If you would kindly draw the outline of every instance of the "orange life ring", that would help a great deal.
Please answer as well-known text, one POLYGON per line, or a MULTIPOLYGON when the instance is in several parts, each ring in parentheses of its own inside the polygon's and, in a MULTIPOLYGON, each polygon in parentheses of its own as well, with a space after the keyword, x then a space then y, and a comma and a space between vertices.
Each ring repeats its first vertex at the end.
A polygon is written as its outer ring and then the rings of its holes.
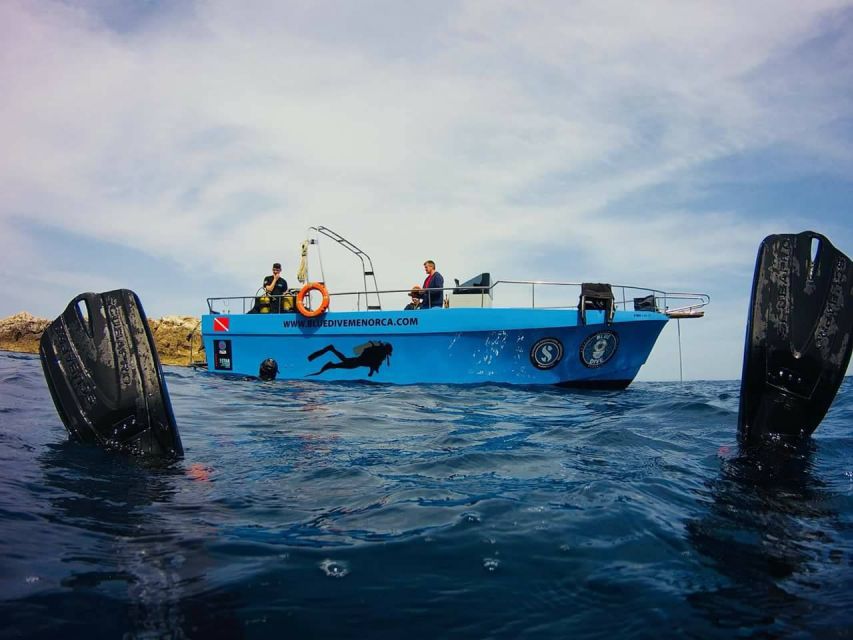
POLYGON ((322 283, 316 282, 312 282, 304 285, 299 292, 296 299, 296 307, 300 314, 309 318, 318 316, 324 313, 329 308, 330 298, 327 289, 322 283), (313 310, 309 310, 305 308, 303 301, 306 295, 313 290, 319 291, 322 296, 322 300, 319 306, 313 310))

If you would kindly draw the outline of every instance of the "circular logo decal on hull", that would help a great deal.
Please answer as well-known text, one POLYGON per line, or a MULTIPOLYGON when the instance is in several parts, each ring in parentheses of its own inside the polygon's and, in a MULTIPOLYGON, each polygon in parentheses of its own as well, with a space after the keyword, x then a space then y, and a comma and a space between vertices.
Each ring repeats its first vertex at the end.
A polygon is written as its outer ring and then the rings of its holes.
POLYGON ((603 331, 591 335, 586 338, 581 345, 580 350, 580 358, 584 366, 591 368, 598 368, 604 365, 612 358, 616 351, 618 346, 618 336, 615 332, 609 331, 603 331))
POLYGON ((530 354, 530 358, 533 365, 540 370, 546 370, 555 367, 561 360, 564 352, 562 343, 557 338, 544 338, 535 343, 532 348, 530 354))

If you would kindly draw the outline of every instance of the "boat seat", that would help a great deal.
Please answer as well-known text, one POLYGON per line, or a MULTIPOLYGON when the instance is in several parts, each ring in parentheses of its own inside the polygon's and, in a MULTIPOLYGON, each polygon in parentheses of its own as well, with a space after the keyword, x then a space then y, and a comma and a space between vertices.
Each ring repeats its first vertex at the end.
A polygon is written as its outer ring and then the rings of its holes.
POLYGON ((454 279, 455 285, 453 292, 454 295, 462 295, 469 294, 480 295, 484 293, 491 294, 486 288, 490 287, 490 273, 486 272, 478 275, 464 282, 460 286, 458 279, 454 279))
POLYGON ((614 297, 612 291, 611 285, 604 283, 582 283, 578 306, 580 323, 584 325, 587 324, 586 317, 586 310, 604 311, 605 324, 609 324, 613 321, 614 311, 614 297))

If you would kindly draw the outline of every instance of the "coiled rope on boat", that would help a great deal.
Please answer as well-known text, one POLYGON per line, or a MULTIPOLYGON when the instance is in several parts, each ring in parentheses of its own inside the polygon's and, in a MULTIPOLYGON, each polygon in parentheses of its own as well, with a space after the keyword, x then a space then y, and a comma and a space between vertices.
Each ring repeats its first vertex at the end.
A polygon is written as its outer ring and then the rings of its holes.
POLYGON ((306 240, 301 243, 301 255, 297 272, 297 280, 304 285, 308 279, 308 261, 307 261, 309 241, 306 240))

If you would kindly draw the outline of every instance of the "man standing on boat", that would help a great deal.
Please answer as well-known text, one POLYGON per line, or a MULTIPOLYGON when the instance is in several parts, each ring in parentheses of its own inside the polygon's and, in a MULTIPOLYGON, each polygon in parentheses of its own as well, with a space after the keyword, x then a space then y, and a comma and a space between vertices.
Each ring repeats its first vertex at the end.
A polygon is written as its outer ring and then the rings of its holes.
POLYGON ((436 269, 435 262, 431 260, 427 260, 424 264, 424 268, 427 275, 425 279, 420 294, 421 302, 420 309, 443 308, 443 277, 436 269))
POLYGON ((263 287, 267 294, 274 297, 271 302, 271 308, 273 313, 277 313, 281 311, 282 296, 287 292, 287 282, 281 275, 281 264, 277 262, 272 265, 272 275, 264 277, 263 287))

